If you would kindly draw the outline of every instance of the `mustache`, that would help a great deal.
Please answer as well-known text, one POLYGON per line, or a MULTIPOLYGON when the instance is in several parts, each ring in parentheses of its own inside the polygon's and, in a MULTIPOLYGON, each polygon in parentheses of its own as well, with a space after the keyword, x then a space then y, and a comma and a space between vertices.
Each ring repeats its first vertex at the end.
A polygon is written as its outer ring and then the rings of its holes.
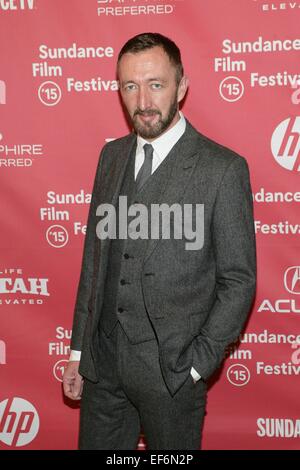
POLYGON ((137 108, 134 113, 133 117, 134 117, 138 115, 145 116, 152 116, 157 114, 161 116, 161 112, 157 110, 153 109, 143 110, 139 110, 141 109, 137 108))

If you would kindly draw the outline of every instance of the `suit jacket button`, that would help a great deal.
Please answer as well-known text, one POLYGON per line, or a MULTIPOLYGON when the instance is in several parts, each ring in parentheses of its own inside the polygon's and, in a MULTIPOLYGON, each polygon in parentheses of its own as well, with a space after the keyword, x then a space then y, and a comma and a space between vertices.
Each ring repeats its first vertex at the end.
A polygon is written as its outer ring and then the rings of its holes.
POLYGON ((126 283, 127 282, 123 279, 121 279, 120 282, 121 285, 125 285, 126 283))
POLYGON ((118 310, 119 313, 121 313, 125 310, 123 308, 119 307, 118 310))
POLYGON ((130 257, 128 253, 125 253, 124 256, 125 259, 129 259, 130 257))

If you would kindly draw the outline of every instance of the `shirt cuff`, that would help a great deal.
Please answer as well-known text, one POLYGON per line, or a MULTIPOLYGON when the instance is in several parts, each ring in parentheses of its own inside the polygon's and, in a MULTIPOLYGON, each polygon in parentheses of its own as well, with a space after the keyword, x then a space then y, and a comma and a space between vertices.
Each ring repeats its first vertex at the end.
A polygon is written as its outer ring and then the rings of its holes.
POLYGON ((70 354, 69 361, 80 361, 81 355, 81 351, 71 350, 70 354))
POLYGON ((201 379, 201 377, 196 370, 192 367, 190 372, 194 380, 197 381, 201 379))

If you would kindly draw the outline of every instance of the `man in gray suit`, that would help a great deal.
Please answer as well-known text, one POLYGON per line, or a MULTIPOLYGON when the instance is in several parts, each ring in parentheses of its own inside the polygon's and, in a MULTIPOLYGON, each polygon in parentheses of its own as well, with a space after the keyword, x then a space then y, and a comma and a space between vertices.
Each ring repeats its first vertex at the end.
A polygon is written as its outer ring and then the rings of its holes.
POLYGON ((96 175, 88 220, 81 274, 74 316, 70 361, 64 375, 63 383, 66 396, 75 400, 81 399, 80 449, 135 449, 142 428, 149 449, 199 449, 206 402, 207 380, 220 365, 226 347, 237 338, 245 322, 254 297, 256 278, 256 260, 252 197, 248 168, 245 159, 196 131, 179 110, 179 105, 186 93, 189 81, 184 77, 179 48, 171 40, 159 34, 147 33, 133 37, 123 47, 118 58, 118 75, 122 100, 136 132, 109 143, 102 150, 96 175), (154 206, 167 209, 161 219, 168 213, 174 236, 154 235, 155 230, 146 236, 140 225, 154 224, 148 212, 145 219, 132 217, 154 206), (179 237, 178 211, 187 207, 205 210, 188 213, 190 229, 179 237), (201 232, 202 245, 188 245, 190 232, 197 238, 201 232), (129 208, 125 217, 124 200, 129 208), (128 215, 125 232, 123 222, 128 215))

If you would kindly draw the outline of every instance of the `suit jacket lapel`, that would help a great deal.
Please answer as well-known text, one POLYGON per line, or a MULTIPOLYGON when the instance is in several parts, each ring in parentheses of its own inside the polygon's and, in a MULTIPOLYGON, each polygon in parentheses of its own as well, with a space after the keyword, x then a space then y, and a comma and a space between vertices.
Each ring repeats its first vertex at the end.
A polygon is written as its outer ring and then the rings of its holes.
POLYGON ((124 151, 125 155, 122 156, 116 155, 109 170, 109 171, 106 183, 106 190, 104 199, 106 203, 110 203, 116 207, 122 183, 125 173, 130 157, 135 151, 137 141, 135 133, 128 136, 128 143, 124 142, 124 151))
MULTIPOLYGON (((109 169, 106 181, 104 182, 105 186, 105 190, 101 198, 101 202, 114 205, 116 207, 124 175, 131 156, 135 149, 137 140, 135 134, 129 134, 127 143, 125 140, 122 150, 126 155, 115 155, 115 156, 109 169)), ((96 259, 100 259, 100 263, 99 272, 105 272, 107 266, 109 250, 111 239, 107 238, 100 241, 102 242, 96 244, 97 250, 102 254, 96 252, 96 259)))
MULTIPOLYGON (((174 161, 169 176, 166 180, 164 185, 155 201, 152 203, 161 204, 166 204, 170 206, 175 203, 179 203, 183 197, 188 185, 190 179, 194 172, 195 167, 203 153, 207 153, 204 142, 200 137, 200 135, 191 125, 187 120, 187 127, 185 132, 183 135, 172 149, 169 155, 174 161)), ((149 257, 159 240, 160 239, 148 239, 147 249, 145 254, 144 261, 149 257)))

